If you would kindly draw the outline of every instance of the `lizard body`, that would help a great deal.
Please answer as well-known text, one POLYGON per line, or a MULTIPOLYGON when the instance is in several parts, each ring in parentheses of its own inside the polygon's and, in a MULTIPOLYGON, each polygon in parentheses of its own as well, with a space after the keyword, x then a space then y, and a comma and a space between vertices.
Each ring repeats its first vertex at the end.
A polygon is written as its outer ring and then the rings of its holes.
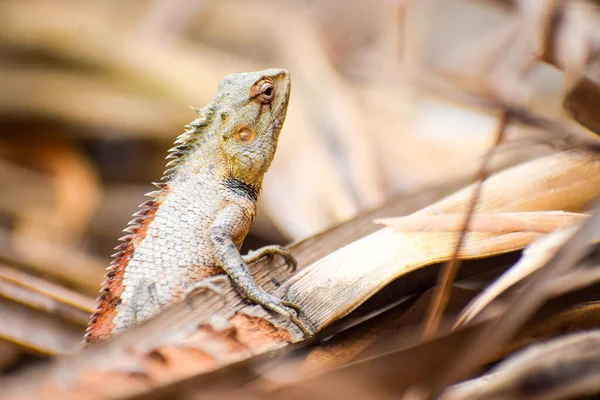
MULTIPOLYGON (((242 296, 296 323, 303 330, 307 332, 293 310, 294 306, 266 292, 256 284, 239 250, 256 215, 256 201, 262 185, 263 177, 273 158, 281 128, 285 119, 290 91, 290 78, 285 70, 271 69, 264 71, 229 75, 221 81, 216 97, 203 110, 196 110, 198 116, 177 139, 167 158, 171 160, 161 182, 155 184, 160 190, 147 194, 153 199, 142 204, 125 231, 129 233, 116 248, 95 311, 90 320, 84 341, 91 342, 105 338, 156 314, 162 307, 182 299, 187 291, 197 282, 225 271, 242 296)), ((294 261, 282 248, 265 249, 261 254, 276 253, 283 255, 289 263, 294 261)))

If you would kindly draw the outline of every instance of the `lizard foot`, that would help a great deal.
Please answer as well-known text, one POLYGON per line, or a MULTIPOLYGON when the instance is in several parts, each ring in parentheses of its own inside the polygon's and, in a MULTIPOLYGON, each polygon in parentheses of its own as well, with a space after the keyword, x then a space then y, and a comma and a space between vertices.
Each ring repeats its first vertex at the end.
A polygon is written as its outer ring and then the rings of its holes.
POLYGON ((220 297, 224 304, 226 303, 225 296, 223 289, 219 284, 223 284, 230 279, 225 275, 214 275, 216 276, 209 277, 193 283, 184 291, 184 297, 189 305, 189 300, 191 295, 196 292, 202 290, 209 290, 216 294, 220 297))
POLYGON ((286 266, 292 273, 296 271, 297 267, 297 262, 288 249, 282 246, 278 245, 269 245, 254 251, 250 251, 246 256, 242 256, 242 258, 246 264, 254 262, 264 257, 274 258, 275 255, 279 255, 284 259, 286 266))
POLYGON ((314 332, 309 328, 307 324, 303 321, 298 316, 301 311, 300 307, 294 303, 285 301, 265 292, 258 296, 251 296, 247 298, 253 302, 260 305, 266 309, 280 315, 295 324, 304 334, 306 339, 314 336, 314 332))

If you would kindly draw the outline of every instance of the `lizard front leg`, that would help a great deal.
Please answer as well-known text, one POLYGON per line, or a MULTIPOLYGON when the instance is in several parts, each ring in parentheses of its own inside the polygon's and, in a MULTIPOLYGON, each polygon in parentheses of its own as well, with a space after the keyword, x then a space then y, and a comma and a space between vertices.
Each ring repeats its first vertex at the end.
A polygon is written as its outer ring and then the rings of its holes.
POLYGON ((282 300, 268 293, 257 284, 249 270, 233 239, 248 230, 251 221, 243 208, 239 204, 230 203, 217 216, 210 229, 210 239, 214 254, 220 267, 226 272, 241 295, 247 299, 262 306, 266 309, 278 314, 291 321, 301 329, 307 337, 312 336, 312 332, 297 316, 298 307, 294 304, 282 300))

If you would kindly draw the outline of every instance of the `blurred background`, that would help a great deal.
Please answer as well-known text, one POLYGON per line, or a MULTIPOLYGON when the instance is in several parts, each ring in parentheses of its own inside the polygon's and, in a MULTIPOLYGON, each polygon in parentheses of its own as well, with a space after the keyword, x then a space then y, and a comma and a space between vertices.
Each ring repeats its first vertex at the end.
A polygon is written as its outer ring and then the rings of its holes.
MULTIPOLYGON (((323 0, 319 1, 243 0, 3 0, 0 5, 0 261, 5 275, 24 273, 72 289, 86 296, 77 300, 89 306, 97 292, 117 238, 164 169, 166 151, 195 115, 190 106, 203 108, 216 93, 217 84, 226 74, 275 67, 288 69, 292 77, 292 97, 274 163, 266 177, 257 221, 244 247, 299 240, 400 196, 445 183, 470 179, 493 140, 497 116, 480 108, 462 105, 425 88, 429 71, 442 71, 466 77, 482 73, 481 61, 515 13, 510 1, 428 0, 323 0)), ((545 64, 536 64, 526 84, 518 86, 519 96, 531 109, 562 116, 561 95, 563 80, 561 71, 545 64)), ((507 146, 495 160, 495 169, 553 151, 545 145, 530 143, 518 146, 507 146)), ((524 128, 512 127, 511 140, 530 136, 524 128)))

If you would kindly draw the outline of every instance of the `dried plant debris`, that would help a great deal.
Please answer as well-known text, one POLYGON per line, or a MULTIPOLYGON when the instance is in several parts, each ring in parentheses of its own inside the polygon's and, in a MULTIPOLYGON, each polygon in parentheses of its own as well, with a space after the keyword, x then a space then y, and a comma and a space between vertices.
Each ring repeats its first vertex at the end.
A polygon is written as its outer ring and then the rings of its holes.
POLYGON ((481 377, 460 384, 450 388, 441 395, 440 400, 479 399, 491 399, 495 400, 508 399, 536 399, 552 400, 577 398, 582 396, 597 395, 600 391, 600 330, 591 330, 536 344, 510 357, 481 377))
POLYGON ((494 282, 479 295, 462 312, 457 322, 458 324, 467 323, 474 318, 489 304, 504 291, 521 281, 546 264, 553 255, 557 252, 580 226, 573 226, 573 227, 551 233, 537 240, 525 248, 523 252, 523 257, 511 268, 494 282))
POLYGON ((551 257, 544 267, 536 272, 533 279, 525 283, 523 290, 515 294, 507 303, 506 307, 507 311, 499 316, 473 340, 470 347, 465 350, 461 356, 448 362, 448 369, 439 375, 434 384, 430 389, 432 393, 438 393, 449 384, 458 379, 462 378, 481 364, 492 354, 499 351, 540 307, 545 302, 550 298, 558 280, 562 276, 575 270, 576 265, 592 252, 595 240, 600 236, 600 209, 596 209, 591 215, 567 241, 564 246, 551 257))
POLYGON ((78 350, 81 339, 81 333, 87 323, 94 303, 91 299, 13 268, 0 264, 0 318, 3 322, 0 326, 0 337, 7 341, 14 343, 16 347, 39 354, 62 354, 78 350))
MULTIPOLYGON (((260 354, 270 354, 278 350, 292 350, 288 343, 301 341, 302 335, 256 306, 244 304, 232 289, 226 289, 225 307, 220 296, 206 292, 197 293, 186 302, 175 305, 147 323, 143 323, 106 342, 56 364, 39 383, 62 376, 68 376, 79 381, 76 377, 81 371, 91 368, 99 374, 123 373, 133 367, 154 382, 161 377, 155 374, 151 355, 155 352, 170 354, 168 366, 170 379, 177 380, 202 374, 260 354), (196 362, 180 369, 177 360, 187 354, 197 354, 196 362)), ((418 271, 428 265, 448 259, 454 250, 455 238, 453 233, 416 232, 400 233, 393 229, 385 228, 358 240, 323 258, 315 255, 299 260, 305 268, 289 280, 289 273, 282 268, 273 270, 267 259, 253 267, 258 283, 272 291, 279 290, 286 298, 299 304, 304 313, 303 317, 319 332, 343 317, 394 279, 418 271), (277 289, 270 276, 286 283, 277 289)), ((589 200, 584 194, 584 187, 591 198, 595 195, 589 188, 600 186, 592 183, 599 175, 594 172, 598 161, 590 154, 569 152, 530 162, 492 176, 486 183, 479 207, 483 211, 522 211, 542 208, 576 210, 586 207, 589 200), (582 189, 574 199, 558 189, 561 181, 573 186, 570 179, 577 174, 580 178, 575 181, 582 189), (525 175, 539 184, 533 191, 531 183, 521 179, 517 181, 511 177, 525 175), (540 184, 552 185, 554 191, 541 191, 546 196, 539 196, 540 184), (520 207, 508 200, 520 199, 520 207)), ((469 233, 460 256, 466 258, 480 258, 522 248, 540 235, 532 232, 506 233, 469 233)), ((464 205, 463 199, 470 194, 470 189, 466 188, 416 213, 434 215, 456 210, 464 205)), ((138 378, 122 375, 122 386, 116 384, 108 388, 111 395, 129 393, 127 382, 141 384, 138 378)), ((291 247, 293 255, 304 246, 291 247)), ((338 232, 345 232, 342 225, 338 232)))

